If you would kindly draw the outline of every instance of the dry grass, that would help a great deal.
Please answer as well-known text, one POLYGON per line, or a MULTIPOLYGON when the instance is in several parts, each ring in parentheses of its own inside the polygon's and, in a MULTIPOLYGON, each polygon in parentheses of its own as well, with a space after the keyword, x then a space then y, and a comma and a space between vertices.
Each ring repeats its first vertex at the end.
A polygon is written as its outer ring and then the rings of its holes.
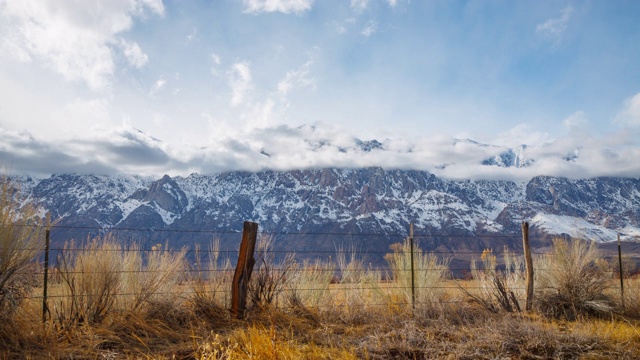
POLYGON ((483 250, 479 265, 474 258, 471 262, 471 273, 473 277, 479 285, 479 291, 469 291, 460 285, 459 288, 472 300, 483 306, 488 310, 495 313, 500 311, 513 312, 520 312, 525 301, 524 280, 524 263, 522 257, 518 257, 505 246, 503 254, 504 269, 499 271, 497 258, 490 249, 483 250))
POLYGON ((413 251, 413 266, 411 262, 412 258, 410 240, 406 238, 403 243, 399 243, 391 245, 392 253, 385 256, 391 270, 393 278, 399 293, 403 295, 407 303, 416 303, 422 306, 429 306, 441 300, 444 295, 444 290, 443 283, 449 276, 448 261, 438 259, 435 255, 423 251, 419 246, 415 245, 413 251), (416 283, 414 292, 411 291, 412 287, 412 281, 416 283), (412 279, 412 265, 414 270, 412 279))
POLYGON ((537 259, 539 270, 535 279, 537 292, 535 298, 538 311, 551 317, 574 319, 581 316, 607 316, 617 307, 611 297, 607 295, 606 291, 611 281, 611 276, 609 264, 602 260, 595 243, 581 240, 568 241, 558 238, 553 240, 552 252, 537 259))
MULTIPOLYGON (((39 298, 23 302, 11 315, 11 321, 0 324, 2 343, 1 358, 154 359, 308 359, 571 359, 640 358, 640 333, 637 321, 619 317, 601 318, 578 317, 570 321, 544 317, 538 314, 492 312, 482 305, 469 300, 452 282, 444 279, 446 268, 423 252, 414 254, 418 269, 437 268, 440 272, 430 280, 418 274, 417 279, 438 292, 419 292, 418 296, 427 306, 412 307, 401 271, 407 255, 400 244, 389 257, 396 267, 392 280, 383 281, 380 271, 367 267, 359 254, 353 251, 337 257, 337 264, 318 262, 298 264, 290 260, 275 263, 268 253, 262 255, 264 268, 255 291, 262 291, 260 306, 254 306, 242 321, 229 317, 227 297, 232 272, 229 261, 218 258, 217 242, 212 242, 210 258, 189 268, 183 266, 184 251, 167 252, 163 247, 146 252, 135 246, 127 248, 108 237, 87 242, 81 251, 68 253, 65 260, 68 267, 61 272, 64 281, 51 290, 52 294, 69 296, 54 303, 60 314, 42 325, 39 298), (340 281, 331 283, 335 267, 342 269, 340 281)), ((520 266, 516 260, 504 279, 509 289, 517 289, 520 266)), ((468 291, 483 294, 482 278, 458 283, 468 291)), ((492 258, 482 268, 496 270, 492 258)))
POLYGON ((27 206, 20 208, 15 197, 18 191, 9 180, 0 175, 0 321, 5 321, 20 304, 29 291, 34 282, 33 270, 32 266, 36 257, 42 252, 44 241, 44 231, 33 217, 35 213, 33 208, 27 206))

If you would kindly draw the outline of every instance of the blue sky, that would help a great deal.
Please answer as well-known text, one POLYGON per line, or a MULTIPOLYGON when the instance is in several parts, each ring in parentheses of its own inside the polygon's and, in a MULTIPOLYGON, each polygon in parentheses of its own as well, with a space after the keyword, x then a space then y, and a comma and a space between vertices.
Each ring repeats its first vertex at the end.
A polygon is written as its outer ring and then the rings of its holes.
POLYGON ((98 1, 0 0, 0 151, 0 161, 15 172, 41 174, 59 172, 129 173, 147 175, 202 173, 235 170, 283 169, 328 166, 376 166, 429 170, 451 177, 526 178, 535 175, 582 176, 640 176, 640 166, 632 163, 640 151, 637 139, 640 115, 640 3, 633 1, 331 1, 291 0, 193 1, 129 0, 98 1), (505 150, 499 147, 469 148, 454 140, 464 138, 501 146, 532 145, 527 155, 538 160, 531 169, 493 169, 479 166, 483 159, 505 150), (354 138, 382 140, 384 153, 363 153, 353 146, 354 138), (579 159, 570 165, 562 162, 567 153, 580 151, 579 159))

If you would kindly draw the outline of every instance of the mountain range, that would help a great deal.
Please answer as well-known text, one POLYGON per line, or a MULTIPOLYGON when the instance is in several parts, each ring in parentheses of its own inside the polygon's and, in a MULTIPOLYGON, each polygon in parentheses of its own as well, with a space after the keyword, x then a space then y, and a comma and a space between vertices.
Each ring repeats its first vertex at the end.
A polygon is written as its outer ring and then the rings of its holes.
MULTIPOLYGON (((206 246, 214 236, 221 238, 229 251, 236 251, 242 222, 257 221, 261 230, 271 235, 276 250, 304 253, 330 253, 338 248, 351 247, 372 254, 373 261, 379 261, 390 244, 401 240, 408 235, 409 223, 414 223, 417 242, 427 250, 454 254, 465 250, 480 251, 485 248, 501 249, 504 244, 514 249, 521 248, 520 227, 524 220, 531 224, 532 243, 538 247, 546 246, 552 236, 571 236, 605 242, 614 241, 619 233, 624 240, 635 241, 640 235, 640 180, 633 178, 609 178, 577 179, 537 176, 526 182, 495 180, 447 180, 425 171, 373 168, 343 169, 332 168, 285 171, 233 172, 212 175, 164 176, 158 180, 131 176, 110 176, 59 174, 40 179, 27 176, 18 176, 11 178, 19 185, 22 202, 36 205, 40 217, 49 212, 56 224, 52 232, 53 242, 59 244, 72 238, 78 240, 110 232, 123 239, 149 244, 167 241, 173 246, 206 246)), ((528 160, 512 151, 488 166, 525 166, 528 160)), ((379 143, 362 143, 368 148, 375 148, 379 143)))

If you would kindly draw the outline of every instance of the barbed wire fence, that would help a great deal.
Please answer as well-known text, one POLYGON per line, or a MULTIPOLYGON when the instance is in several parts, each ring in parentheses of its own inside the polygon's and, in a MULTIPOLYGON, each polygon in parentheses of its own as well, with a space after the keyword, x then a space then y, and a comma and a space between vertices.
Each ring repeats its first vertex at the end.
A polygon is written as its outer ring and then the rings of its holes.
MULTIPOLYGON (((290 265, 283 261, 289 257, 300 264, 321 261, 323 266, 314 268, 299 266, 298 271, 327 272, 330 282, 350 291, 369 290, 370 288, 357 281, 343 281, 345 268, 337 262, 341 258, 352 262, 348 271, 378 274, 376 280, 384 284, 385 291, 411 292, 410 305, 405 300, 399 301, 369 302, 357 306, 417 306, 416 292, 436 290, 450 291, 459 290, 460 285, 454 281, 427 287, 416 280, 416 273, 435 271, 439 269, 424 267, 415 263, 413 256, 418 252, 432 254, 445 261, 447 271, 460 281, 469 276, 472 262, 481 260, 488 252, 484 249, 431 247, 441 239, 458 239, 482 241, 482 247, 488 249, 491 242, 518 244, 524 239, 523 234, 509 234, 487 235, 414 232, 412 224, 407 234, 395 233, 286 232, 256 231, 253 235, 237 230, 209 230, 130 228, 112 228, 107 231, 97 226, 50 225, 47 221, 45 234, 46 238, 41 258, 32 275, 42 279, 42 283, 28 297, 34 300, 42 300, 44 322, 50 313, 48 300, 69 298, 70 294, 50 293, 51 284, 61 284, 60 260, 66 254, 71 256, 87 251, 85 244, 89 239, 78 242, 55 239, 55 232, 62 230, 105 234, 142 233, 163 234, 169 238, 173 235, 195 234, 210 238, 197 245, 182 249, 173 249, 168 246, 143 240, 152 236, 136 236, 137 246, 121 241, 122 247, 92 249, 108 257, 109 253, 138 252, 142 254, 184 252, 188 265, 183 271, 186 275, 184 282, 194 278, 187 274, 196 274, 205 279, 226 276, 233 279, 226 287, 209 290, 217 292, 228 298, 240 297, 246 302, 246 290, 253 266, 269 266, 272 273, 285 272, 290 265), (402 271, 410 274, 411 282, 407 284, 396 281, 385 258, 394 251, 380 248, 380 244, 401 243, 409 240, 411 261, 402 271), (271 255, 272 264, 261 263, 254 258, 253 249, 250 254, 240 249, 246 237, 253 236, 254 248, 257 235, 281 241, 284 245, 265 250, 271 255), (325 244, 319 249, 309 249, 305 241, 319 238, 335 240, 331 243, 325 244), (222 248, 212 249, 206 243, 217 237, 224 237, 228 239, 222 248), (198 262, 211 259, 226 266, 203 267, 196 266, 198 262), (244 271, 243 288, 238 294, 239 273, 244 271), (367 246, 372 237, 377 239, 372 246, 367 246)), ((609 260, 616 264, 607 270, 614 277, 620 277, 619 287, 612 282, 610 290, 620 289, 622 301, 624 305, 624 281, 635 269, 632 264, 640 263, 640 246, 630 244, 626 245, 624 257, 618 242, 619 255, 609 254, 609 260)), ((283 293, 301 291, 315 292, 327 291, 327 288, 284 286, 280 289, 283 293)), ((518 251, 504 247, 493 250, 492 255, 498 256, 510 251, 520 258, 525 256, 525 247, 518 251)), ((155 292, 153 296, 177 296, 185 294, 185 289, 178 287, 172 290, 155 292)), ((235 302, 243 300, 232 299, 231 312, 240 317, 245 308, 235 302)), ((160 270, 142 268, 137 270, 119 269, 117 273, 152 273, 160 270)), ((355 306, 351 304, 328 303, 315 305, 320 308, 355 306)), ((483 290, 482 284, 464 284, 466 290, 483 290)), ((139 294, 122 291, 111 294, 120 297, 135 296, 139 294)), ((529 286, 522 283, 511 290, 527 292, 529 286)), ((533 272, 555 270, 534 265, 533 272)), ((501 272, 509 271, 502 262, 494 271, 501 272)), ((553 256, 545 251, 532 254, 538 256, 553 256)), ((448 299, 440 302, 460 302, 460 299, 448 299)), ((318 245, 316 240, 308 242, 310 246, 318 245)), ((517 270, 524 274, 527 269, 522 267, 517 270)), ((68 270, 66 276, 77 273, 68 270)), ((95 294, 80 294, 87 297, 95 294)))

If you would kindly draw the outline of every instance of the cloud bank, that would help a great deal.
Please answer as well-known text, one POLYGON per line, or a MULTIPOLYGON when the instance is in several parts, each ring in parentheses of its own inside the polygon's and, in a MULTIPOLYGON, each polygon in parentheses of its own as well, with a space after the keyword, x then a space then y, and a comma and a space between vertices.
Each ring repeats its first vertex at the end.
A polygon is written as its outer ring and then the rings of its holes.
POLYGON ((380 139, 379 143, 362 141, 355 136, 325 124, 297 127, 281 126, 257 129, 230 135, 205 146, 187 145, 171 145, 127 125, 110 131, 96 131, 89 137, 50 142, 37 138, 25 132, 13 132, 0 129, 0 156, 11 173, 44 176, 54 173, 127 174, 157 177, 164 174, 185 175, 192 173, 218 173, 240 170, 247 171, 309 169, 330 167, 345 168, 380 167, 388 169, 426 170, 442 177, 453 179, 493 179, 525 181, 537 175, 583 178, 607 176, 640 177, 640 167, 636 161, 640 156, 640 150, 634 143, 632 134, 613 134, 601 137, 583 135, 567 137, 525 147, 519 155, 532 161, 525 167, 503 167, 487 164, 487 160, 512 151, 511 147, 479 143, 468 139, 459 139, 444 135, 411 139, 399 138, 380 139))

